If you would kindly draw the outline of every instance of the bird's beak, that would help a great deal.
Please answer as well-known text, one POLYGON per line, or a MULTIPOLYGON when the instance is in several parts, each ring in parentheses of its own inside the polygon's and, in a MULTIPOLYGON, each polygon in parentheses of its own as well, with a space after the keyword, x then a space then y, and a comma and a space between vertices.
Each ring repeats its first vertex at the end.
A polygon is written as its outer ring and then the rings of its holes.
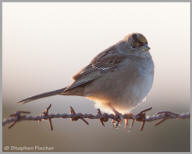
POLYGON ((144 51, 149 51, 151 48, 146 44, 144 47, 144 51))

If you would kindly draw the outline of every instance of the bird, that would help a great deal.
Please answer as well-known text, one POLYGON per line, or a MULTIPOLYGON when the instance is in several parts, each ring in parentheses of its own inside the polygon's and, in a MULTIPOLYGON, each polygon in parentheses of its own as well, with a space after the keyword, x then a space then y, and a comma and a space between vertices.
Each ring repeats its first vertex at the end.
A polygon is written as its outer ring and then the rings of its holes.
POLYGON ((127 35, 123 39, 106 49, 95 57, 94 57, 90 63, 73 76, 73 82, 69 85, 61 89, 56 90, 39 94, 25 99, 18 102, 23 104, 39 99, 46 97, 57 95, 74 96, 81 96, 89 99, 95 102, 95 107, 100 109, 101 111, 109 113, 128 113, 132 110, 145 99, 152 87, 154 78, 154 63, 151 55, 149 51, 148 41, 144 35, 140 33, 135 32, 127 35))

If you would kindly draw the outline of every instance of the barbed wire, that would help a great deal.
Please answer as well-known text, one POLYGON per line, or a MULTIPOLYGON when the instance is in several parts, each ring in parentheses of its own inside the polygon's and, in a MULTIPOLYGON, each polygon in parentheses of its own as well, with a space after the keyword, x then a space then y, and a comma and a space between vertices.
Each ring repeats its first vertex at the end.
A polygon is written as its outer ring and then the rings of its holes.
POLYGON ((116 113, 114 114, 101 113, 101 112, 98 108, 97 111, 98 111, 96 115, 90 114, 84 113, 86 114, 80 113, 76 113, 72 106, 71 108, 70 106, 70 114, 65 113, 61 114, 49 114, 49 110, 51 107, 51 103, 40 115, 36 116, 33 116, 29 114, 32 112, 26 111, 18 111, 14 114, 10 114, 2 123, 3 126, 10 124, 8 127, 9 129, 13 127, 17 122, 26 121, 36 121, 40 122, 43 120, 48 120, 49 122, 50 128, 53 132, 53 128, 52 119, 57 118, 70 119, 73 121, 82 120, 85 124, 89 125, 88 121, 84 119, 97 119, 101 122, 102 126, 105 126, 105 122, 108 122, 109 119, 113 119, 112 120, 113 127, 118 127, 123 120, 125 121, 124 127, 128 127, 128 120, 132 120, 132 122, 130 126, 131 129, 135 121, 137 121, 141 122, 141 127, 138 129, 142 131, 146 122, 156 121, 159 120, 159 121, 155 123, 155 127, 156 126, 168 119, 186 119, 190 118, 190 112, 184 113, 180 113, 180 114, 167 111, 162 111, 155 114, 151 116, 146 115, 146 112, 152 109, 152 107, 146 109, 142 111, 135 115, 131 113, 127 114, 116 113))

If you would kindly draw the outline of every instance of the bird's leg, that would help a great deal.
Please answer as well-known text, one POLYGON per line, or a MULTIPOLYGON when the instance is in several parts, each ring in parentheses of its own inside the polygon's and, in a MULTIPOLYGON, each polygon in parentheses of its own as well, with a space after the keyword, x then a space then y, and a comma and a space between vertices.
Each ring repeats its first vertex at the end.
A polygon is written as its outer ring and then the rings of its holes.
POLYGON ((117 127, 121 125, 120 124, 122 121, 121 116, 123 115, 117 111, 110 103, 109 106, 111 108, 115 115, 114 119, 112 121, 114 129, 115 128, 119 128, 117 127))
POLYGON ((132 119, 132 122, 130 126, 131 129, 134 123, 133 115, 134 117, 133 113, 125 113, 127 114, 123 114, 128 118, 124 118, 124 127, 125 129, 128 125, 128 119, 132 119))
POLYGON ((124 127, 125 129, 128 125, 128 119, 124 119, 124 127))

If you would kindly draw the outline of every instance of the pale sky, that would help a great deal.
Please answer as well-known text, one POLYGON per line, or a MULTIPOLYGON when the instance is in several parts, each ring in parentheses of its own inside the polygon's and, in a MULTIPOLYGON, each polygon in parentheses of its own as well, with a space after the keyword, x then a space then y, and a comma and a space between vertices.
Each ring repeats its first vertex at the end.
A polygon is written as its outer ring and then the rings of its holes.
MULTIPOLYGON (((72 82, 72 76, 85 66, 99 53, 120 40, 130 33, 135 32, 139 32, 145 35, 148 40, 155 65, 155 77, 153 87, 148 97, 150 106, 153 102, 158 106, 166 106, 171 107, 171 105, 180 106, 185 105, 189 106, 189 67, 190 69, 189 26, 189 3, 132 3, 127 3, 3 3, 3 86, 4 100, 8 99, 6 103, 10 103, 14 106, 16 102, 24 98, 43 92, 63 88, 72 82), (157 100, 163 103, 158 104, 157 100)), ((51 101, 58 102, 71 102, 80 101, 82 105, 77 105, 80 109, 95 110, 92 105, 89 107, 90 101, 79 97, 67 97, 57 96, 53 98, 47 98, 39 102, 51 101)), ((38 104, 29 104, 30 107, 38 107, 38 104)), ((60 103, 55 103, 58 108, 63 105, 60 103)))

